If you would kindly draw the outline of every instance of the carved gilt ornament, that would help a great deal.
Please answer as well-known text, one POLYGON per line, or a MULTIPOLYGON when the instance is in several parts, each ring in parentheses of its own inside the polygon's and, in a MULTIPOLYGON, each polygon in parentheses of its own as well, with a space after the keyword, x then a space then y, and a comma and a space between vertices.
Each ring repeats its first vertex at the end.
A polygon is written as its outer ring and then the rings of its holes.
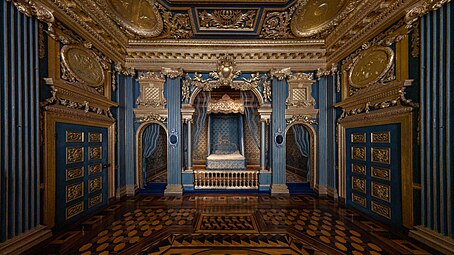
POLYGON ((98 87, 102 85, 105 79, 103 67, 100 63, 99 59, 93 52, 86 48, 78 46, 72 45, 66 45, 61 49, 62 69, 62 76, 68 80, 72 82, 78 81, 87 85, 91 87, 98 87))
POLYGON ((258 9, 197 9, 197 14, 198 22, 200 25, 200 30, 216 30, 249 31, 253 31, 256 24, 258 9))
POLYGON ((210 101, 208 105, 208 108, 207 113, 221 113, 225 114, 234 113, 239 113, 244 114, 244 105, 242 101, 240 100, 234 100, 230 98, 227 94, 224 94, 221 99, 220 99, 216 101, 210 101))
POLYGON ((388 71, 389 71, 393 64, 394 57, 394 53, 392 49, 388 47, 372 47, 358 56, 354 61, 349 72, 349 84, 355 88, 363 88, 375 83, 379 82, 388 71))

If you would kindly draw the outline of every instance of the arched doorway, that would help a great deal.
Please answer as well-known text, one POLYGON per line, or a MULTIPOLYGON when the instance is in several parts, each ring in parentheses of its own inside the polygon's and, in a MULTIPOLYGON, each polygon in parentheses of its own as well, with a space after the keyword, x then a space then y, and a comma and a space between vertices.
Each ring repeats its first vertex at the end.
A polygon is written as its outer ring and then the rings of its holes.
POLYGON ((286 175, 287 185, 291 193, 304 193, 311 190, 309 189, 314 186, 314 177, 316 173, 315 168, 315 135, 313 128, 305 124, 296 123, 296 124, 289 126, 286 133, 286 175))
POLYGON ((140 129, 138 140, 139 144, 139 148, 138 152, 139 156, 138 168, 139 178, 139 184, 142 190, 152 192, 157 192, 159 193, 165 189, 167 182, 167 133, 164 127, 157 123, 150 123, 140 129))

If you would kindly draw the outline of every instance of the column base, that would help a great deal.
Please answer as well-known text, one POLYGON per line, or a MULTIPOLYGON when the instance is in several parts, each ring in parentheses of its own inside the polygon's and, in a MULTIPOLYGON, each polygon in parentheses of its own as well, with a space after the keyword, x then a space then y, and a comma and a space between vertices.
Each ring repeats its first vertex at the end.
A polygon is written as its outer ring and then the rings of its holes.
POLYGON ((164 190, 164 195, 170 195, 177 196, 181 196, 183 193, 182 185, 180 184, 168 184, 166 187, 165 192, 164 190))
POLYGON ((453 254, 454 248, 454 240, 441 234, 422 226, 414 226, 415 230, 410 230, 409 235, 410 237, 415 239, 422 243, 423 243, 439 251, 444 254, 453 254))
POLYGON ((271 194, 289 194, 289 192, 288 188, 286 184, 272 184, 271 187, 271 194))

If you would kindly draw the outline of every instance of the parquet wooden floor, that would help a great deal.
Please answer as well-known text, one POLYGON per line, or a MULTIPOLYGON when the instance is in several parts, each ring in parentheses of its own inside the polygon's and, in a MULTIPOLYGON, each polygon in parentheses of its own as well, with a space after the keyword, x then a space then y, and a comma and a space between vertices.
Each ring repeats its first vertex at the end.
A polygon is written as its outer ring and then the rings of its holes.
POLYGON ((373 254, 433 254, 420 244, 414 243, 409 239, 354 211, 340 207, 335 202, 308 195, 293 196, 245 195, 193 195, 180 197, 164 196, 140 195, 112 205, 97 214, 61 233, 48 243, 30 252, 32 254, 209 254, 373 254))

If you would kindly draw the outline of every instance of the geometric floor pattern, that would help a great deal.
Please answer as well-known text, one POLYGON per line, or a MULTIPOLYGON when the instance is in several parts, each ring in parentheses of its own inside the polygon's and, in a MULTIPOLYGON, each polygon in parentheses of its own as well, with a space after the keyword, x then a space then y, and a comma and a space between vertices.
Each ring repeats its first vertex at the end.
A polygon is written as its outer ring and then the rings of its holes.
POLYGON ((33 254, 152 254, 355 254, 432 254, 428 248, 388 229, 379 223, 351 210, 343 208, 334 202, 309 195, 289 196, 247 195, 192 195, 179 197, 167 196, 141 195, 115 204, 58 235, 53 240, 29 253, 33 254))

